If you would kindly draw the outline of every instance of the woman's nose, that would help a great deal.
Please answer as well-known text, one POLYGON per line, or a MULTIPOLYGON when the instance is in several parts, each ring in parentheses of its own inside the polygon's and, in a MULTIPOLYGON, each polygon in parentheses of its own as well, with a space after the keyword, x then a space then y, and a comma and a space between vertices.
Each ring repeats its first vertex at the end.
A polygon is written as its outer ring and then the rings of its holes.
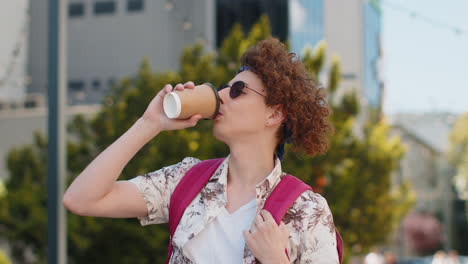
POLYGON ((227 100, 227 99, 229 96, 229 87, 225 88, 221 89, 223 90, 218 91, 219 96, 221 104, 224 104, 227 100))

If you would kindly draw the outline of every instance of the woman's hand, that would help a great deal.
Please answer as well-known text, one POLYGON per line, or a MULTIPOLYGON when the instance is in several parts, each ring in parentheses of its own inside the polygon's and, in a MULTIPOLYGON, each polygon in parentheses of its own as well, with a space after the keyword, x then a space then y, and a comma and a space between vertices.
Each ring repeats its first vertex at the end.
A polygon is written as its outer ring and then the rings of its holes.
MULTIPOLYGON (((171 119, 166 116, 163 109, 163 99, 166 94, 173 91, 172 86, 173 85, 167 84, 152 100, 141 118, 145 122, 160 131, 173 130, 182 129, 195 126, 202 117, 201 115, 197 114, 188 119, 184 120, 171 119)), ((185 89, 192 89, 196 86, 191 81, 184 84, 178 84, 174 87, 174 91, 175 90, 181 91, 185 89)))
POLYGON ((253 255, 263 264, 276 263, 289 263, 289 261, 284 250, 287 248, 289 236, 289 232, 284 224, 281 222, 280 226, 278 226, 271 214, 265 210, 261 210, 260 214, 257 215, 250 231, 245 230, 243 233, 246 242, 253 255))

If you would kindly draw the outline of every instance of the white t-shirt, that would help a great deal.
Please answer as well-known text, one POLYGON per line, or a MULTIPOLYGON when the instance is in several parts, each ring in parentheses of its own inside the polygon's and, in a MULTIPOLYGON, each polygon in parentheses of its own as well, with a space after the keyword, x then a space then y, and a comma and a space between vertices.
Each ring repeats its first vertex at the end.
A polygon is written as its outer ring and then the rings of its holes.
POLYGON ((245 240, 243 236, 243 230, 249 230, 253 222, 256 211, 256 200, 254 199, 244 205, 231 215, 223 206, 222 212, 213 221, 208 224, 206 228, 184 246, 184 251, 190 259, 194 260, 194 263, 198 263, 217 264, 222 263, 231 264, 238 264, 243 262, 245 240))

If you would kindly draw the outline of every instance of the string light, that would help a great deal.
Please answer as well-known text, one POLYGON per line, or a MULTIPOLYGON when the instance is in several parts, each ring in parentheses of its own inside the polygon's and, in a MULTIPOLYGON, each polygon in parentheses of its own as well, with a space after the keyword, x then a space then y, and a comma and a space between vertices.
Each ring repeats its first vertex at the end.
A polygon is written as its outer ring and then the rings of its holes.
POLYGON ((170 11, 171 10, 174 8, 174 2, 173 4, 172 0, 167 0, 164 6, 165 9, 170 11))
POLYGON ((185 19, 183 23, 183 27, 184 31, 188 31, 192 29, 192 23, 187 19, 185 19))
POLYGON ((445 28, 443 29, 448 29, 458 36, 464 35, 468 34, 468 30, 463 28, 445 23, 426 15, 422 14, 419 12, 409 8, 398 5, 387 0, 383 1, 381 1, 382 5, 384 5, 386 9, 387 8, 404 13, 408 14, 412 19, 417 19, 426 23, 434 27, 445 28))
POLYGON ((26 13, 25 17, 20 33, 11 53, 9 61, 7 63, 3 76, 0 80, 0 88, 5 88, 9 84, 18 87, 24 85, 28 85, 31 79, 27 76, 19 80, 11 80, 11 76, 16 68, 16 65, 19 60, 19 56, 21 55, 23 47, 27 38, 29 19, 29 11, 27 8, 25 13, 26 13))
MULTIPOLYGON (((182 21, 181 25, 180 25, 182 30, 185 31, 189 31, 193 32, 196 37, 200 39, 201 39, 202 42, 206 42, 206 37, 205 33, 203 33, 197 30, 197 27, 194 27, 193 22, 188 16, 186 13, 186 9, 183 10, 185 10, 184 14, 180 14, 184 11, 179 10, 179 6, 176 2, 175 0, 166 0, 163 7, 175 17, 177 21, 182 21)), ((182 6, 184 5, 179 5, 182 6)))

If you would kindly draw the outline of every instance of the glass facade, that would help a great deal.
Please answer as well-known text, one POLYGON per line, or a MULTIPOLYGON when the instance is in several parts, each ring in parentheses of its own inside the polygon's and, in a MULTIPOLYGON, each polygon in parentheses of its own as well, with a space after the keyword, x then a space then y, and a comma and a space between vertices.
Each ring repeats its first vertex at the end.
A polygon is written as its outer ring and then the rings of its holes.
POLYGON ((271 25, 272 35, 279 38, 282 41, 286 41, 288 34, 288 0, 240 0, 236 1, 228 0, 217 0, 216 5, 216 44, 218 47, 222 44, 222 40, 228 35, 235 23, 241 23, 245 33, 257 22, 261 15, 265 14, 268 15, 271 25))
POLYGON ((302 55, 304 48, 308 45, 315 46, 320 40, 324 39, 324 0, 291 0, 289 3, 289 13, 290 21, 289 28, 292 51, 299 55, 302 55))
POLYGON ((381 48, 381 15, 378 3, 378 1, 370 1, 363 4, 363 8, 364 20, 363 27, 364 45, 363 49, 364 59, 364 95, 370 105, 374 107, 379 107, 381 104, 381 100, 382 86, 379 77, 380 50, 381 48))
POLYGON ((143 11, 144 7, 144 3, 143 0, 127 0, 127 10, 130 12, 139 12, 143 11))
POLYGON ((116 78, 112 77, 108 79, 107 85, 107 89, 112 89, 113 86, 116 85, 117 81, 116 78))
POLYGON ((101 86, 101 84, 100 80, 96 79, 92 81, 92 86, 94 90, 99 90, 101 86))
POLYGON ((69 80, 68 83, 68 88, 72 91, 83 91, 84 89, 85 84, 84 83, 82 80, 69 80))
POLYGON ((94 3, 94 14, 98 15, 109 14, 113 14, 116 10, 116 3, 113 1, 100 1, 94 3))
POLYGON ((80 17, 84 15, 84 3, 70 3, 68 7, 68 11, 69 17, 80 17))
MULTIPOLYGON (((317 43, 325 38, 325 0, 241 0, 237 1, 225 0, 217 0, 216 5, 217 15, 216 22, 217 38, 216 43, 219 48, 222 41, 229 33, 234 23, 239 22, 246 33, 262 14, 268 14, 272 27, 272 34, 284 41, 289 40, 292 52, 302 56, 304 49, 308 46, 314 47, 317 43)), ((363 32, 363 46, 359 48, 363 50, 363 55, 360 59, 363 66, 363 72, 354 73, 343 73, 343 80, 355 80, 362 75, 362 83, 356 85, 362 86, 363 95, 371 107, 380 107, 383 86, 379 74, 379 65, 381 61, 381 14, 379 0, 370 0, 363 3, 355 3, 361 6, 363 13, 360 23, 361 27, 355 30, 363 32)), ((338 30, 345 30, 345 26, 338 30)))

